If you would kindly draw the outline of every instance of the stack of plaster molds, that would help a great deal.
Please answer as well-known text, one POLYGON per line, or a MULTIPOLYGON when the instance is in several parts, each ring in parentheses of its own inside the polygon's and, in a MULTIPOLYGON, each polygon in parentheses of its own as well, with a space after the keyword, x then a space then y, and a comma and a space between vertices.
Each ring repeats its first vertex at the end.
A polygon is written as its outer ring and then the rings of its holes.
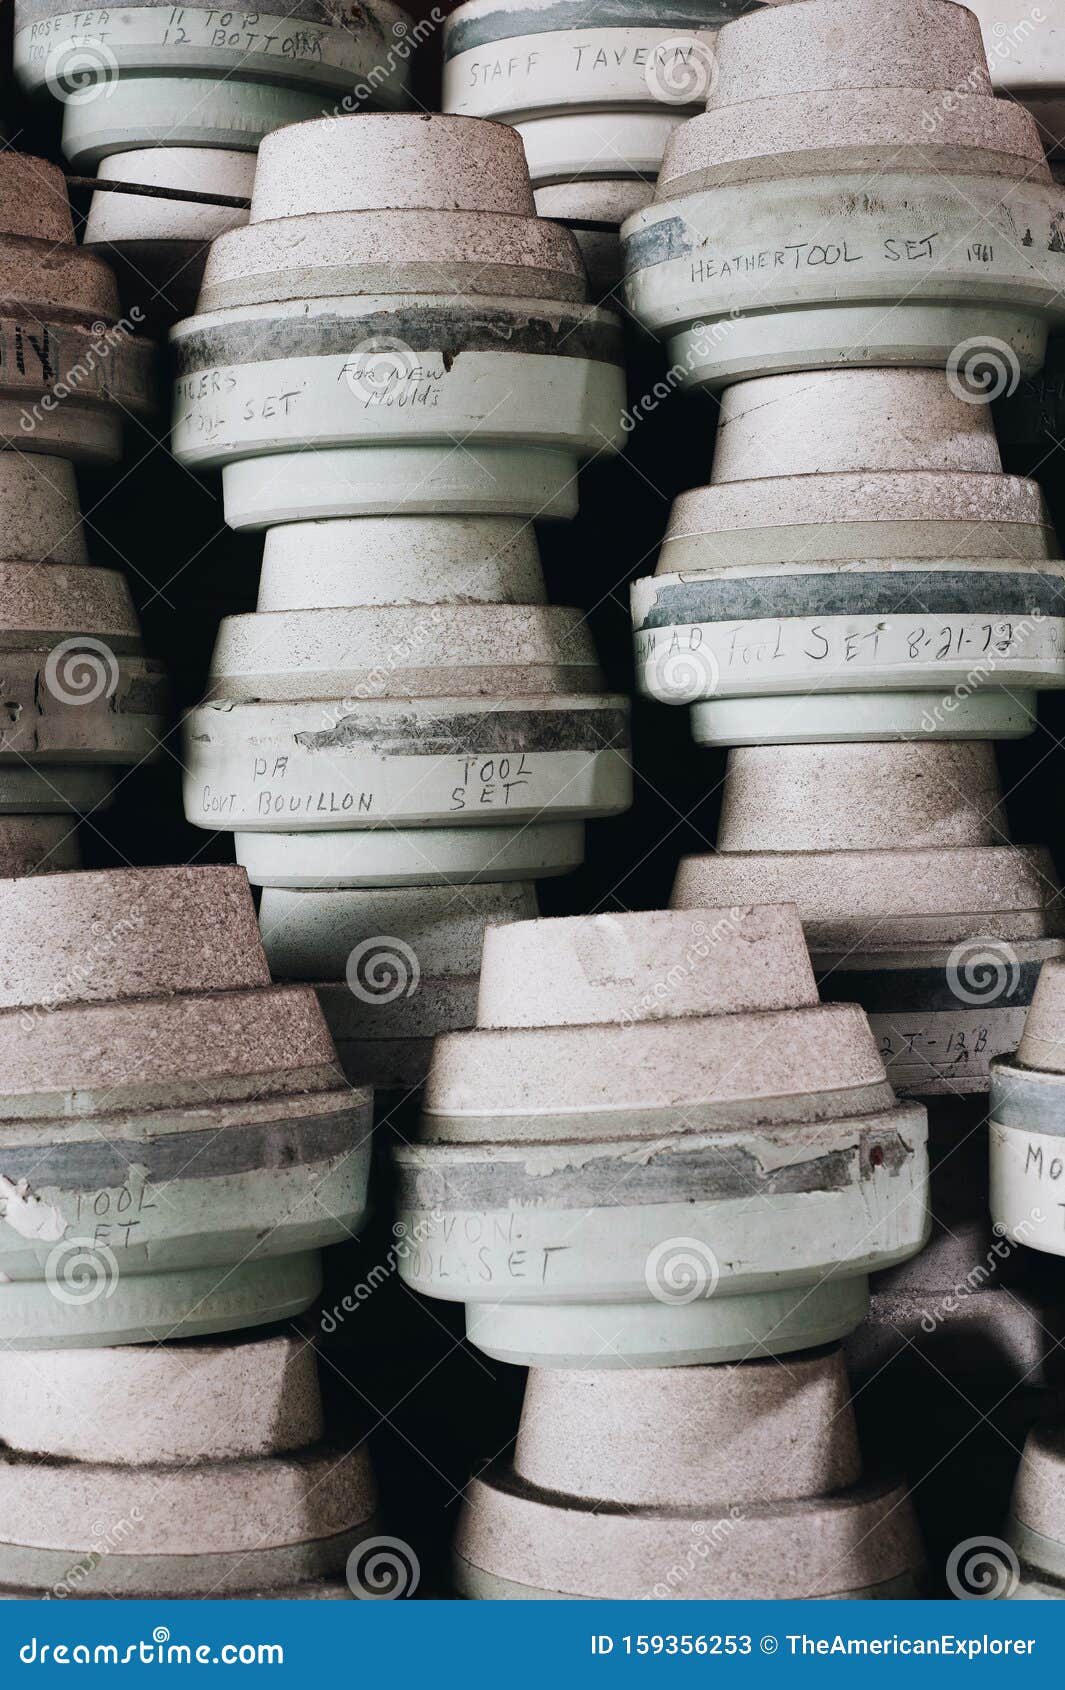
POLYGON ((673 900, 682 909, 746 899, 793 899, 800 911, 823 999, 863 1004, 896 1092, 929 1099, 934 1243, 915 1258, 876 1275, 867 1322, 848 1340, 848 1362, 863 1384, 858 1408, 864 1434, 879 1447, 887 1437, 921 1485, 916 1496, 926 1537, 942 1562, 955 1542, 1001 1517, 1013 1474, 1010 1458, 1030 1423, 1060 1400, 1065 1309, 1060 1289, 1032 1253, 1038 1236, 1030 1221, 1013 1240, 988 1220, 986 1098, 995 1059, 1017 1046, 1041 966, 1061 967, 1065 913, 1048 851, 1010 845, 990 745, 940 741, 917 744, 744 748, 730 753, 717 853, 682 861, 673 900), (899 1414, 919 1390, 926 1411, 915 1421, 899 1414))
POLYGON ((466 0, 448 18, 444 41, 443 110, 511 122, 523 138, 540 215, 561 221, 605 225, 604 229, 577 232, 593 286, 599 294, 615 286, 621 275, 619 228, 627 216, 649 204, 667 140, 679 123, 703 108, 715 75, 714 43, 720 26, 754 8, 759 0, 618 0, 591 13, 575 0, 540 0, 532 8, 522 0, 466 0))
MULTIPOLYGON (((257 146, 276 127, 316 116, 403 105, 414 35, 406 15, 389 0, 373 0, 354 8, 334 0, 305 0, 267 12, 224 12, 193 4, 177 11, 165 0, 126 0, 102 13, 76 12, 62 0, 18 0, 15 9, 14 73, 29 95, 50 95, 63 105, 62 149, 74 170, 119 182, 245 198, 251 193, 257 146)), ((224 230, 246 221, 247 212, 105 190, 94 197, 84 238, 127 262, 133 279, 164 291, 174 315, 188 309, 195 296, 206 245, 224 230)))
POLYGON ((666 338, 687 384, 721 386, 757 375, 838 365, 946 367, 954 350, 977 334, 1011 352, 1022 374, 1036 372, 1043 360, 1048 324, 1063 320, 1059 293, 1065 273, 1065 200, 1052 180, 1036 123, 1020 105, 994 99, 976 18, 947 0, 805 0, 755 13, 722 29, 717 45, 718 76, 705 113, 675 131, 667 145, 653 203, 624 225, 628 301, 635 315, 666 338), (931 134, 924 117, 931 105, 943 115, 931 134))
POLYGON ((1040 1426, 1029 1435, 1022 1456, 1013 1493, 1006 1536, 1019 1562, 1015 1571, 1007 1568, 1002 1593, 1009 1600, 1065 1600, 1065 1432, 1060 1423, 1040 1426))
MULTIPOLYGON (((1065 1255, 1060 1190, 1065 1162, 1061 1096, 1065 1079, 1065 966, 1061 960, 1048 961, 1042 972, 1017 1052, 994 1063, 991 1092, 991 1207, 997 1230, 1014 1244, 1028 1244, 1053 1259, 1065 1255)), ((1059 1399, 1055 1419, 1030 1433, 1016 1479, 1007 1537, 1020 1562, 1020 1577, 1011 1594, 1022 1599, 1062 1599, 1065 1592, 1065 1466, 1062 1455, 1065 1404, 1059 1399)))
POLYGON ((906 1493, 888 1480, 864 1477, 841 1353, 832 1348, 789 1358, 785 1368, 769 1358, 732 1366, 610 1371, 531 1371, 514 1456, 470 1481, 456 1542, 457 1585, 467 1598, 708 1599, 904 1599, 917 1595, 921 1553, 906 1493))
POLYGON ((320 1285, 319 1249, 357 1232, 365 1205, 371 1097, 345 1085, 314 992, 305 986, 271 987, 245 875, 233 867, 51 874, 0 882, 0 1089, 4 1093, 0 1138, 0 1339, 17 1348, 105 1345, 226 1331, 287 1318, 309 1307, 320 1285))
POLYGON ((4 1499, 0 1544, 0 1596, 74 1598, 197 1598, 344 1599, 353 1594, 343 1575, 348 1557, 372 1530, 374 1483, 363 1446, 348 1452, 325 1443, 314 1350, 301 1336, 271 1335, 215 1343, 176 1341, 151 1346, 23 1352, 4 1348, 4 1402, 0 1412, 0 1494, 4 1499))
POLYGON ((536 219, 520 137, 504 127, 466 118, 386 116, 299 125, 267 138, 260 151, 251 225, 214 243, 197 316, 173 331, 178 366, 174 451, 190 467, 222 467, 227 520, 237 528, 267 529, 257 614, 222 622, 206 702, 188 716, 186 814, 196 826, 234 829, 238 859, 264 891, 262 927, 275 970, 322 982, 332 1024, 364 1077, 420 1079, 429 1036, 467 1013, 483 922, 531 912, 529 882, 580 863, 585 818, 619 813, 630 801, 626 700, 607 693, 580 613, 547 605, 532 519, 575 513, 578 460, 617 447, 623 396, 619 325, 609 313, 587 306, 581 261, 571 234, 536 219), (359 1007, 345 1004, 336 984, 346 978, 359 1007))
POLYGON ((532 1366, 515 1463, 474 1482, 458 1543, 460 1589, 469 1596, 698 1597, 907 1593, 916 1554, 908 1508, 894 1489, 861 1479, 838 1353, 794 1356, 848 1334, 864 1316, 868 1272, 920 1249, 927 1223, 924 1109, 895 1101, 863 1012, 848 1005, 820 1005, 795 909, 752 906, 516 923, 486 933, 477 1028, 437 1039, 417 1144, 396 1151, 401 1225, 416 1243, 399 1267, 408 1285, 465 1304, 468 1335, 489 1356, 532 1366), (809 1532, 812 1549, 792 1561, 779 1546, 809 1532), (761 1461, 761 1436, 795 1460, 761 1461), (677 1587, 661 1588, 678 1564, 688 1570, 677 1587))
POLYGON ((798 905, 823 998, 863 1004, 896 1092, 919 1096, 985 1093, 992 1059, 1017 1046, 1042 962, 1064 954, 1065 909, 1048 850, 1010 844, 991 745, 941 740, 916 744, 746 747, 729 755, 717 851, 681 862, 673 906, 691 909, 742 901, 790 901, 798 905))
POLYGON ((938 370, 839 370, 770 376, 733 385, 723 394, 711 484, 675 500, 654 576, 636 581, 631 594, 641 690, 665 703, 690 703, 694 737, 703 746, 934 737, 1010 738, 1030 733, 1038 689, 1065 687, 1065 571, 1040 489, 1035 482, 1003 474, 989 409, 966 399, 938 370))
POLYGON ((89 565, 74 465, 106 466, 119 460, 124 419, 151 410, 150 348, 125 333, 112 275, 99 258, 76 248, 62 172, 41 160, 6 151, 0 157, 0 262, 5 296, 0 367, 0 633, 5 692, 0 741, 0 814, 20 840, 11 871, 71 865, 73 816, 106 802, 118 768, 138 764, 154 754, 167 721, 165 688, 159 667, 144 657, 136 613, 123 575, 89 565))
POLYGON ((1040 975, 1016 1055, 1000 1056, 991 1069, 991 1203, 993 1216, 1008 1237, 1055 1256, 1065 1255, 1065 1229, 1059 1197, 1065 1162, 1061 1099, 1065 1083, 1065 964, 1060 957, 1047 962, 1040 975))
POLYGON ((397 1150, 400 1213, 409 1233, 425 1242, 401 1267, 410 1285, 466 1305, 468 1334, 496 1359, 538 1366, 688 1365, 810 1347, 845 1335, 864 1317, 869 1271, 916 1252, 925 1238, 925 1111, 895 1101, 864 1012, 850 1004, 821 1005, 795 909, 737 907, 513 923, 486 933, 476 1028, 437 1039, 416 1145, 397 1150), (701 1265, 713 1296, 671 1297, 701 1265), (664 1254, 655 1274, 644 1271, 665 1239, 692 1248, 664 1254))

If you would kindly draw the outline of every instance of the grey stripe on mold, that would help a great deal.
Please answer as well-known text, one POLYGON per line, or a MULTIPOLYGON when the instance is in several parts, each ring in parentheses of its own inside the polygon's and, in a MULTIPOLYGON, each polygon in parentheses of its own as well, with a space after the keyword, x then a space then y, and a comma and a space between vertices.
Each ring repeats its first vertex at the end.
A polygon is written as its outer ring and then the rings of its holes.
MULTIPOLYGON (((1060 617, 1065 614, 1065 579, 1019 566, 1015 569, 990 571, 909 569, 871 572, 828 570, 808 573, 680 580, 659 586, 654 604, 636 630, 714 622, 849 615, 964 615, 1060 617)), ((715 530, 713 537, 718 547, 728 542, 728 533, 715 530)))
POLYGON ((881 1130, 863 1135, 860 1148, 839 1148, 811 1158, 797 1144, 795 1160, 764 1168, 756 1152, 737 1145, 664 1146, 636 1164, 631 1156, 613 1151, 569 1168, 553 1165, 540 1174, 518 1160, 486 1158, 482 1161, 433 1159, 433 1167, 398 1164, 398 1197, 403 1207, 482 1212, 526 1207, 556 1210, 618 1208, 677 1202, 691 1203, 818 1192, 837 1192, 852 1188, 871 1175, 874 1167, 896 1173, 911 1160, 912 1151, 897 1132, 881 1130))
POLYGON ((32 1595, 70 1581, 81 1598, 92 1595, 142 1597, 237 1595, 261 1588, 281 1588, 343 1569, 349 1552, 369 1535, 372 1524, 368 1521, 325 1539, 271 1548, 196 1555, 124 1554, 115 1550, 96 1556, 89 1541, 83 1549, 54 1550, 0 1542, 0 1585, 22 1588, 32 1595))
POLYGON ((590 321, 568 307, 546 316, 531 316, 526 312, 464 308, 450 301, 448 307, 369 312, 363 316, 317 315, 232 321, 183 335, 172 344, 177 379, 221 366, 255 364, 288 358, 354 356, 356 347, 375 336, 399 339, 413 352, 441 355, 446 371, 462 352, 489 351, 583 359, 621 365, 625 358, 620 324, 590 321))
POLYGON ((989 1118, 1003 1127, 1020 1129, 1065 1138, 1065 1080, 1050 1080, 1035 1074, 1029 1075, 1007 1064, 992 1063, 989 1108, 989 1118))
POLYGON ((429 718, 421 713, 380 716, 368 705, 365 712, 353 711, 328 728, 295 732, 293 739, 304 750, 324 753, 343 747, 368 748, 378 755, 413 757, 465 756, 486 753, 530 753, 624 749, 629 745, 627 712, 615 708, 566 711, 494 710, 429 718))
POLYGON ((633 28, 662 29, 714 30, 756 8, 759 0, 666 0, 660 5, 653 0, 557 0, 551 7, 502 9, 467 17, 461 7, 447 25, 444 49, 445 59, 508 39, 545 33, 574 32, 591 39, 596 31, 633 28))
POLYGON ((622 241, 623 270, 628 274, 644 268, 689 256, 701 241, 681 216, 664 217, 645 227, 636 229, 622 241))
POLYGON ((143 1170, 147 1179, 190 1182, 260 1170, 285 1170, 349 1154, 371 1131, 372 1109, 366 1104, 320 1115, 219 1127, 208 1120, 202 1132, 165 1134, 132 1140, 98 1138, 68 1141, 59 1136, 48 1143, 46 1122, 33 1143, 0 1147, 0 1174, 14 1182, 24 1178, 37 1186, 92 1189, 123 1186, 134 1169, 143 1170))

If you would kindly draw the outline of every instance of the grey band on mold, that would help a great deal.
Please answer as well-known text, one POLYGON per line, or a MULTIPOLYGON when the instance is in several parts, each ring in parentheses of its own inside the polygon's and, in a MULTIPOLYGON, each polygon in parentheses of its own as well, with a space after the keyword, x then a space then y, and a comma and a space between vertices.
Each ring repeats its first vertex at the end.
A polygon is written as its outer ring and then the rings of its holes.
POLYGON ((766 1170, 755 1152, 732 1143, 664 1146, 634 1167, 631 1152, 614 1151, 590 1157, 580 1165, 535 1172, 515 1158, 506 1159, 487 1154, 483 1160, 434 1158, 435 1167, 416 1168, 405 1162, 398 1164, 398 1201, 409 1209, 440 1208, 479 1212, 523 1206, 556 1209, 610 1209, 659 1203, 719 1201, 747 1197, 846 1190, 872 1175, 875 1166, 896 1174, 913 1155, 898 1132, 883 1128, 861 1135, 860 1148, 836 1148, 816 1157, 805 1156, 797 1143, 795 1161, 766 1170))
POLYGON ((200 1132, 164 1134, 124 1141, 100 1138, 66 1141, 58 1137, 47 1143, 44 1130, 33 1142, 7 1148, 0 1143, 0 1171, 9 1181, 23 1179, 56 1187, 97 1189, 125 1184, 134 1168, 143 1171, 147 1179, 193 1182, 220 1176, 313 1164, 348 1153, 371 1131, 372 1108, 366 1104, 315 1116, 219 1127, 209 1122, 200 1132))
POLYGON ((297 357, 352 356, 359 344, 375 336, 402 340, 411 351, 441 354, 446 368, 463 352, 491 351, 581 359, 621 365, 625 358, 620 324, 591 321, 571 309, 540 318, 521 311, 481 310, 450 302, 445 312, 434 306, 396 311, 378 311, 359 316, 322 315, 241 320, 196 330, 176 339, 172 345, 176 379, 221 366, 256 364, 297 357))
MULTIPOLYGON (((1065 617, 1065 579, 1019 566, 1008 570, 932 570, 920 567, 871 572, 828 570, 792 574, 691 578, 666 582, 657 588, 655 601, 635 631, 709 622, 847 615, 933 614, 956 617, 962 615, 1065 617), (917 605, 905 602, 919 594, 917 605)), ((718 547, 728 543, 728 531, 715 531, 713 538, 718 547)))
POLYGON ((991 1075, 989 1114, 991 1121, 1004 1128, 1026 1130, 1059 1137, 1065 1140, 1065 1078, 1053 1080, 1038 1074, 1028 1074, 1012 1066, 993 1062, 990 1071, 991 1075))
POLYGON ((429 723, 424 715, 414 713, 383 717, 372 714, 353 711, 328 728, 295 732, 293 741, 305 750, 325 752, 339 748, 369 745, 376 755, 414 758, 528 752, 591 751, 627 748, 628 724, 625 710, 614 708, 578 710, 497 710, 442 716, 429 723))
POLYGON ((659 6, 652 0, 557 0, 551 7, 500 10, 466 18, 461 7, 446 29, 444 59, 512 38, 547 33, 582 31, 588 36, 602 30, 639 28, 664 29, 715 30, 756 8, 759 0, 667 0, 659 6))
POLYGON ((75 1583, 78 1595, 158 1596, 177 1595, 209 1597, 222 1591, 238 1595, 258 1588, 283 1587, 342 1569, 351 1550, 364 1540, 372 1528, 370 1520, 328 1538, 263 1549, 191 1555, 110 1552, 94 1556, 90 1542, 83 1550, 58 1550, 0 1543, 0 1585, 26 1588, 34 1594, 69 1581, 75 1583))

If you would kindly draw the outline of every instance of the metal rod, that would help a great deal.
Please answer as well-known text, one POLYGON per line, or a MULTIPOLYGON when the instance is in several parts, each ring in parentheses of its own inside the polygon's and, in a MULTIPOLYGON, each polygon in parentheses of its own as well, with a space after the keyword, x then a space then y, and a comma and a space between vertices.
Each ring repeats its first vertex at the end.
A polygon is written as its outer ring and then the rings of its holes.
POLYGON ((250 198, 178 189, 162 186, 115 181, 85 176, 67 175, 66 179, 69 187, 97 191, 121 193, 249 211, 251 203, 250 198))

